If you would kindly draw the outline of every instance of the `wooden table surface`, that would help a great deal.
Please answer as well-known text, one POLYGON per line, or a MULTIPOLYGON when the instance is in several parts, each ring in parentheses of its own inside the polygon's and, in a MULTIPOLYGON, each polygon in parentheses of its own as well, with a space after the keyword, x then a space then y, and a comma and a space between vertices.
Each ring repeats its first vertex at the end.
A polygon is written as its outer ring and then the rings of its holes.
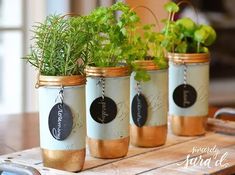
MULTIPOLYGON (((180 137, 173 135, 169 132, 166 144, 162 146, 154 148, 141 148, 130 146, 128 154, 126 157, 118 159, 99 159, 91 157, 88 151, 83 171, 78 174, 109 174, 119 174, 123 175, 128 174, 157 174, 171 175, 178 174, 180 175, 215 174, 227 175, 235 173, 235 135, 227 135, 219 133, 209 132, 204 136, 198 137, 180 137)), ((7 160, 32 166, 38 169, 43 174, 51 174, 60 175, 75 174, 47 168, 42 166, 39 144, 38 114, 28 114, 9 116, 0 116, 0 154, 5 154, 0 157, 0 161, 7 160), (29 150, 21 151, 25 149, 29 150)), ((210 108, 210 116, 215 112, 216 108, 210 108)))

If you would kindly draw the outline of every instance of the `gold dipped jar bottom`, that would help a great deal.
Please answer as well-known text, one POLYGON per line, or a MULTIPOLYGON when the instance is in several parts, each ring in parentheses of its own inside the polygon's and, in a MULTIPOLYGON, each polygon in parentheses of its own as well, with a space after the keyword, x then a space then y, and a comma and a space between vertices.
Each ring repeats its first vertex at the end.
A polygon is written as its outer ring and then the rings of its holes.
POLYGON ((167 136, 167 125, 157 126, 145 126, 139 127, 135 125, 130 125, 131 140, 131 144, 142 147, 153 147, 160 146, 164 144, 165 144, 167 136))
POLYGON ((172 132, 177 135, 186 136, 197 136, 205 134, 205 126, 207 118, 207 116, 194 116, 196 117, 189 116, 191 117, 181 116, 171 115, 171 124, 172 132))
POLYGON ((129 137, 119 139, 109 140, 103 140, 90 138, 88 137, 89 150, 91 155, 98 158, 110 159, 114 158, 118 158, 126 156, 128 151, 129 143, 129 137))
POLYGON ((86 151, 84 150, 86 149, 76 150, 54 150, 42 149, 43 160, 44 166, 51 168, 59 169, 61 170, 73 172, 78 172, 82 170, 84 164, 86 151))

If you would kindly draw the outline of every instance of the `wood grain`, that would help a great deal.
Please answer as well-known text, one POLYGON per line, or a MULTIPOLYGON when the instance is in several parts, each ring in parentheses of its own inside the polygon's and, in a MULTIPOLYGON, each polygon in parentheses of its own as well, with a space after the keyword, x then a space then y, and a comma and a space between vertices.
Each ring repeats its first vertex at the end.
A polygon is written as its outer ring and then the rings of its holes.
MULTIPOLYGON (((155 148, 141 148, 130 146, 129 154, 125 157, 120 159, 98 159, 91 157, 88 152, 86 159, 84 170, 78 174, 84 175, 109 174, 133 175, 132 174, 167 174, 171 175, 178 174, 182 175, 213 174, 223 174, 223 175, 235 173, 235 136, 225 135, 209 132, 205 136, 199 137, 180 137, 168 134, 168 142, 163 146, 155 148), (211 160, 210 167, 196 165, 185 168, 184 163, 189 153, 194 158, 201 156, 205 160, 213 157, 213 154, 208 154, 205 152, 192 153, 194 148, 213 148, 215 145, 219 152, 219 153, 215 159, 211 160), (214 166, 215 162, 226 152, 228 153, 224 163, 228 163, 229 167, 214 166), (176 165, 181 164, 183 165, 176 165)), ((18 163, 30 165, 35 167, 43 173, 48 175, 53 174, 57 175, 68 174, 65 172, 43 167, 42 165, 39 148, 32 149, 7 155, 0 156, 0 160, 5 160, 10 157, 10 160, 18 163)))
MULTIPOLYGON (((219 133, 207 132, 205 136, 197 137, 181 137, 173 135, 169 129, 166 144, 162 146, 153 148, 143 148, 131 146, 126 157, 118 159, 99 159, 91 157, 88 151, 87 152, 84 170, 79 174, 83 175, 116 174, 126 175, 133 174, 157 174, 172 175, 176 174, 189 175, 205 174, 222 175, 227 175, 235 173, 235 135, 226 135, 219 133), (192 150, 195 148, 206 147, 211 148, 215 146, 220 150, 218 157, 227 152, 229 153, 226 159, 226 163, 230 163, 228 167, 215 166, 208 168, 204 166, 195 165, 197 166, 184 167, 183 163, 186 159, 188 154, 192 154, 192 150)), ((0 154, 5 154, 0 157, 0 162, 5 160, 27 165, 37 168, 42 174, 53 175, 64 175, 75 174, 43 167, 39 143, 38 114, 34 113, 35 114, 27 114, 7 116, 0 117, 0 154), (28 149, 24 151, 20 150, 28 149)), ((192 157, 195 158, 201 156, 203 160, 209 159, 212 155, 198 152, 200 153, 193 153, 192 157)), ((216 108, 209 108, 213 111, 209 114, 212 116, 216 108)), ((216 159, 211 160, 211 164, 215 164, 216 159)))
POLYGON ((220 119, 208 118, 207 125, 207 130, 219 132, 227 134, 235 135, 235 122, 233 121, 224 120, 220 119))
MULTIPOLYGON (((100 167, 94 168, 89 171, 85 171, 80 174, 92 174, 96 173, 105 174, 124 174, 122 175, 129 174, 141 174, 149 171, 150 170, 159 169, 174 163, 185 160, 187 155, 192 152, 193 147, 212 147, 215 145, 220 148, 226 147, 230 146, 235 145, 235 140, 233 136, 222 135, 216 134, 212 134, 207 136, 198 138, 199 139, 189 141, 184 143, 181 143, 164 148, 154 151, 147 152, 147 153, 120 160, 121 161, 114 162, 100 167)), ((203 171, 207 172, 208 170, 205 166, 203 171)), ((200 154, 196 154, 193 156, 197 156, 200 154)))

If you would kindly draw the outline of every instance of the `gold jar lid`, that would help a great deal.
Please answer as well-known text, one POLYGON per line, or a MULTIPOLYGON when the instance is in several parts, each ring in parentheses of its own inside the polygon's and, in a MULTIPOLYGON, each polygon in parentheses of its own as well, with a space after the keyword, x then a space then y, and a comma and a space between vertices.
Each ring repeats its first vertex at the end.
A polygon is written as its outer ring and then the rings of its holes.
POLYGON ((138 67, 138 68, 143 69, 148 71, 153 70, 160 70, 161 68, 156 64, 155 64, 153 60, 138 60, 134 62, 138 67))
POLYGON ((129 66, 125 66, 109 67, 99 67, 87 66, 85 69, 85 71, 87 76, 104 77, 114 77, 129 76, 130 74, 130 68, 129 66))
POLYGON ((167 56, 170 61, 177 63, 202 63, 209 62, 209 60, 210 54, 208 53, 182 53, 184 54, 180 53, 167 53, 167 56))
POLYGON ((46 76, 40 75, 36 86, 38 87, 43 86, 73 86, 82 85, 86 83, 86 77, 82 75, 78 75, 64 76, 46 76))

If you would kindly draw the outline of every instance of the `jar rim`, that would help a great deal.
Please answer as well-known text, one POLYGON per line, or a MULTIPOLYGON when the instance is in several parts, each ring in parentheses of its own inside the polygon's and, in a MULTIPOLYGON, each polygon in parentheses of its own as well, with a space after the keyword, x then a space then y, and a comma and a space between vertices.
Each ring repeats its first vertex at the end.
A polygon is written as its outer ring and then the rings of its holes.
POLYGON ((137 68, 143 69, 148 71, 155 70, 167 69, 169 67, 165 68, 161 68, 153 61, 155 60, 136 60, 134 63, 139 67, 137 68))
POLYGON ((38 81, 37 85, 40 87, 41 86, 71 86, 84 85, 86 82, 86 77, 83 75, 79 75, 63 76, 50 76, 40 75, 38 81))
POLYGON ((110 67, 100 67, 90 66, 86 66, 85 71, 87 76, 102 77, 116 77, 129 76, 131 71, 130 66, 124 65, 126 66, 122 65, 124 66, 110 67))
POLYGON ((177 63, 200 63, 209 62, 210 54, 208 53, 167 53, 167 56, 169 60, 174 62, 177 63))

